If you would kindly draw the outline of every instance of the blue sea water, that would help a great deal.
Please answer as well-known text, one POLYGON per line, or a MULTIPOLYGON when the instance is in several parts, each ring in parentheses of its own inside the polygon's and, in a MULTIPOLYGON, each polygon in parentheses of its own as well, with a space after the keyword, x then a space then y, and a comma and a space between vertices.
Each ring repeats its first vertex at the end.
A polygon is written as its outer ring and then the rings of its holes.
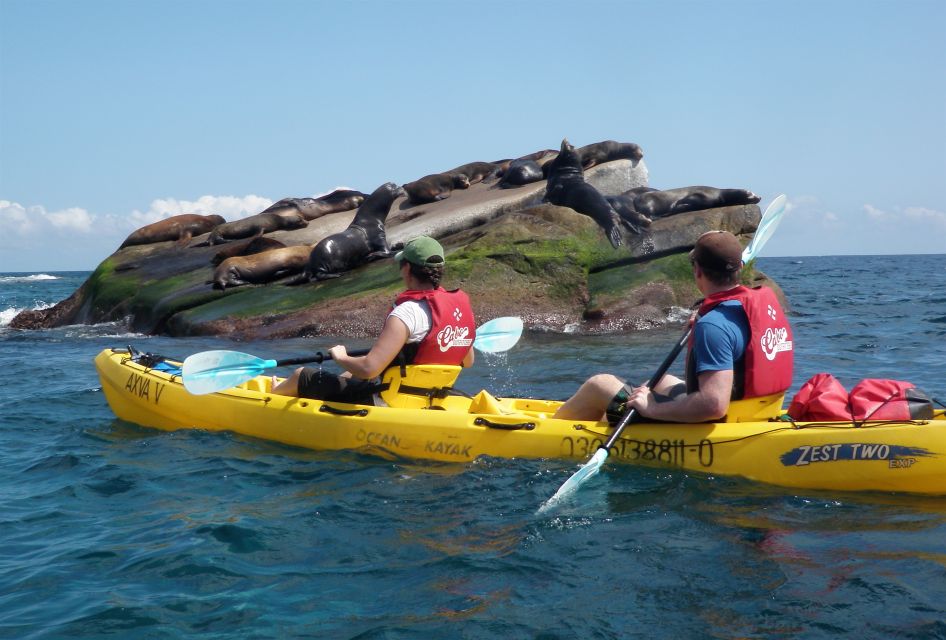
MULTIPOLYGON (((314 452, 226 434, 154 431, 118 420, 110 413, 91 360, 104 346, 127 345, 178 357, 209 348, 235 348, 224 338, 175 339, 131 334, 121 323, 20 332, 7 327, 16 310, 46 306, 74 292, 88 273, 0 274, 0 637, 5 638, 742 638, 847 637, 946 638, 946 498, 791 490, 737 479, 610 465, 560 511, 537 517, 535 511, 577 467, 567 461, 482 459, 469 464, 395 463, 353 453, 314 452)), ((797 362, 794 390, 817 371, 833 372, 848 388, 864 376, 911 380, 941 400, 946 398, 946 255, 921 256, 762 258, 758 266, 779 282, 791 303, 797 362)), ((613 370, 635 380, 647 379, 681 331, 679 324, 630 336, 580 337, 531 332, 505 357, 480 360, 461 380, 466 390, 564 398, 590 373, 613 370)), ((236 348, 267 357, 287 357, 334 344, 327 339, 245 343, 236 348)))

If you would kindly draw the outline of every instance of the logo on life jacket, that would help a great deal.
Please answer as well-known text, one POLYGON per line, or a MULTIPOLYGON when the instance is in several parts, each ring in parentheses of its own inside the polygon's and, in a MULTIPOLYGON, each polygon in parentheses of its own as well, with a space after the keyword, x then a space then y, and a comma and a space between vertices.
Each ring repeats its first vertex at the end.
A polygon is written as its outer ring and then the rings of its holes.
POLYGON ((772 361, 779 352, 793 350, 792 341, 788 339, 788 332, 786 328, 767 328, 760 339, 760 346, 767 360, 772 361))
MULTIPOLYGON (((468 347, 473 341, 468 337, 470 328, 452 325, 447 325, 437 333, 436 338, 437 345, 441 352, 445 352, 451 348, 456 347, 468 347)), ((453 316, 458 323, 463 315, 459 308, 454 309, 453 316)))

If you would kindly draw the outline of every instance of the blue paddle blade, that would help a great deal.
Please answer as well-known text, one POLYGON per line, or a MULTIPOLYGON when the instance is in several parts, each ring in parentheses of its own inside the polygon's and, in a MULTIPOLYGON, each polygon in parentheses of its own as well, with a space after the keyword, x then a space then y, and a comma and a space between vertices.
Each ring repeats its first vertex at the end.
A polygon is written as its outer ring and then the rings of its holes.
POLYGON ((762 248, 774 232, 785 212, 786 196, 783 194, 778 196, 770 203, 762 217, 752 239, 743 252, 742 257, 743 262, 747 263, 758 256, 762 248))
POLYGON ((518 317, 499 317, 485 323, 476 329, 476 337, 473 345, 477 350, 488 353, 495 353, 507 351, 519 341, 523 330, 523 320, 518 317))
POLYGON ((588 462, 586 463, 565 482, 561 486, 551 498, 547 501, 538 509, 537 514, 540 515, 555 507, 559 503, 568 498, 578 490, 580 486, 597 474, 603 465, 608 456, 608 450, 605 448, 599 448, 588 462))
POLYGON ((195 395, 202 395, 230 388, 258 375, 267 369, 277 366, 276 360, 264 360, 255 356, 241 352, 221 350, 213 350, 190 355, 183 361, 182 372, 183 383, 188 392, 195 395))

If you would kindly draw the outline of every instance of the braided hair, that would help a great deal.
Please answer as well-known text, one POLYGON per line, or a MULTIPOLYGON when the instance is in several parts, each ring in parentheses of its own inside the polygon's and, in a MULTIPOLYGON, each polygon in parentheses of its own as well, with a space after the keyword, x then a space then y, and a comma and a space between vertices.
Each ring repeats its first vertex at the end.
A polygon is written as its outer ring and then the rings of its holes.
POLYGON ((417 265, 413 263, 409 263, 410 273, 419 280, 425 282, 430 282, 436 289, 439 285, 444 273, 444 262, 437 264, 417 265))

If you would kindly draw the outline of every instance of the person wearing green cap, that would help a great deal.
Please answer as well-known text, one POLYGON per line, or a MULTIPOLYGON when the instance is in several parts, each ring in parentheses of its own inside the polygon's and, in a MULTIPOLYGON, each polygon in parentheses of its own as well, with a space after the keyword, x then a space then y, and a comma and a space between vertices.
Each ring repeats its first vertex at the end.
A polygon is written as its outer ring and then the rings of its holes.
POLYGON ((444 251, 439 242, 429 236, 420 236, 408 242, 394 258, 405 287, 385 321, 379 337, 365 356, 350 355, 344 345, 335 345, 328 351, 332 358, 346 372, 339 376, 324 372, 321 368, 301 367, 271 390, 277 394, 360 404, 378 404, 380 391, 384 388, 379 378, 390 366, 404 367, 411 364, 434 364, 472 366, 474 359, 475 320, 468 296, 459 289, 448 291, 440 287, 445 265, 444 251))
POLYGON ((742 247, 734 234, 724 231, 711 231, 700 236, 689 255, 697 288, 706 296, 698 310, 688 346, 685 380, 666 374, 652 390, 645 385, 632 387, 611 374, 599 374, 590 378, 556 411, 555 418, 579 420, 607 420, 615 425, 627 410, 634 407, 641 416, 664 421, 691 423, 720 419, 727 413, 731 399, 755 398, 782 393, 791 386, 793 366, 793 346, 790 324, 774 293, 766 287, 748 288, 741 285, 742 247))

